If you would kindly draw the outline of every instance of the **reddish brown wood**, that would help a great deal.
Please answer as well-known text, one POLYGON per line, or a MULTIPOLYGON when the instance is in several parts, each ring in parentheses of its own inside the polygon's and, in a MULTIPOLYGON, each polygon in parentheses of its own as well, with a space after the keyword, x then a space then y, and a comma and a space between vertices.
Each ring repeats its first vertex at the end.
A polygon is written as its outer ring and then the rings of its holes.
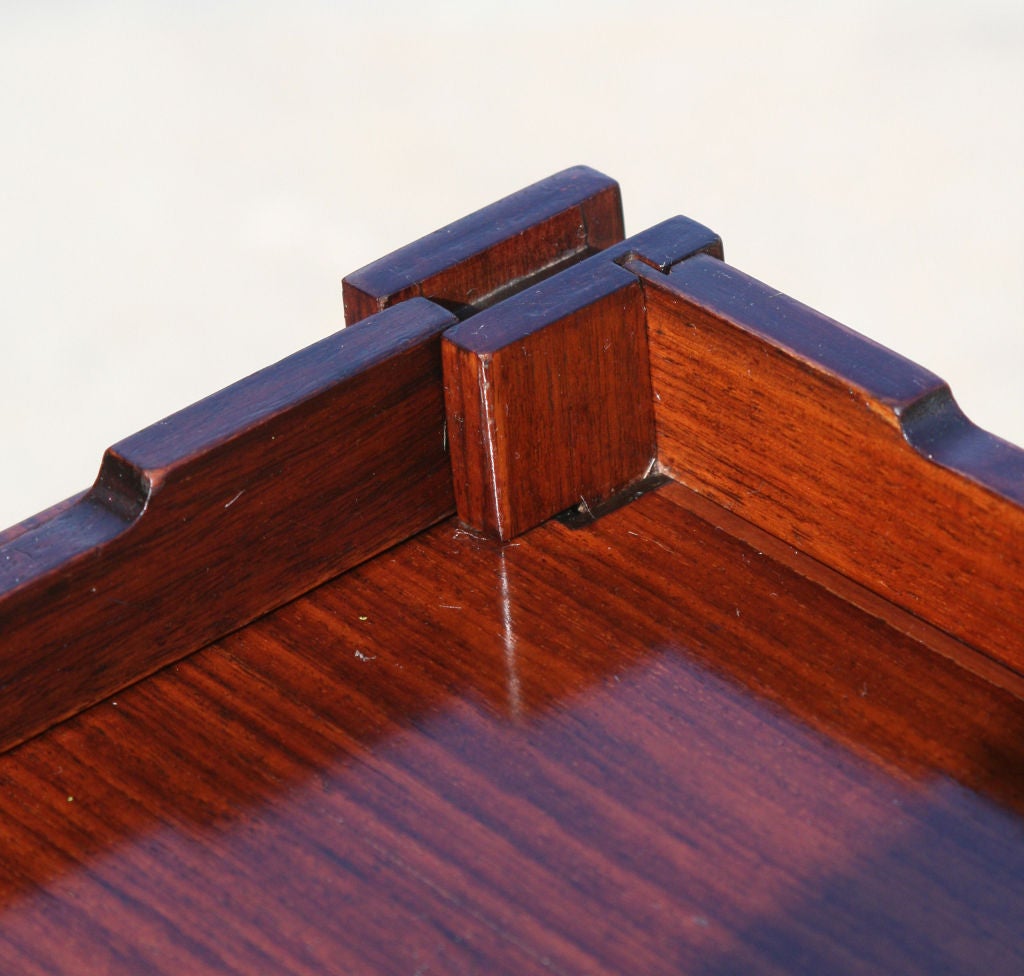
POLYGON ((654 462, 655 440, 641 290, 634 277, 611 262, 566 273, 478 316, 447 334, 443 346, 448 426, 458 510, 465 523, 507 540, 573 504, 592 505, 646 474, 654 462))
MULTIPOLYGON (((108 450, 93 489, 0 534, 0 625, 5 629, 0 675, 10 702, 0 723, 0 750, 216 637, 446 514, 452 502, 444 451, 444 421, 433 408, 441 397, 436 336, 454 317, 420 300, 401 314, 376 318, 377 336, 362 331, 321 344, 108 450), (238 487, 222 505, 214 497, 222 484, 238 487), (320 369, 317 361, 346 356, 353 362, 320 369), (425 340, 420 351, 404 348, 413 333, 425 340), (308 404, 323 401, 312 421, 308 404), (213 590, 218 598, 190 604, 213 590)), ((426 292, 463 314, 623 238, 619 185, 596 171, 578 166, 525 189, 349 276, 344 285, 349 322, 426 292)))
POLYGON ((655 436, 642 291, 635 277, 615 263, 631 257, 663 270, 695 253, 721 254, 721 242, 710 230, 683 218, 676 218, 622 243, 508 299, 447 331, 443 343, 447 415, 457 507, 460 517, 469 526, 507 540, 574 504, 587 512, 650 473, 655 460, 655 436))
POLYGON ((420 298, 325 340, 129 438, 107 451, 95 486, 81 500, 0 546, 0 683, 4 690, 0 748, 8 747, 235 628, 447 515, 453 508, 450 471, 445 451, 439 336, 455 317, 420 298))
POLYGON ((723 532, 781 563, 841 599, 876 617, 895 629, 951 660, 986 681, 1009 692, 1024 702, 1024 676, 939 629, 922 618, 907 611, 887 600, 874 591, 829 567, 777 537, 692 490, 686 488, 685 507, 723 532))
POLYGON ((589 257, 565 236, 589 203, 550 207, 535 198, 497 230, 477 214, 447 251, 440 236, 405 253, 435 260, 376 297, 403 303, 116 446, 91 491, 0 535, 0 683, 15 736, 101 695, 350 565, 356 568, 0 757, 0 973, 673 973, 1020 973, 1024 967, 1024 726, 1020 656, 1022 453, 970 426, 936 378, 722 264, 718 238, 680 217, 589 257), (448 401, 456 477, 486 515, 487 486, 499 489, 492 520, 500 533, 539 517, 573 478, 584 482, 637 437, 649 464, 652 408, 661 464, 697 490, 670 484, 578 531, 550 521, 501 546, 448 521, 424 531, 454 507, 445 446, 440 333, 457 319, 411 293, 439 296, 463 316, 505 299, 449 332, 448 401), (643 315, 652 347, 653 391, 644 382, 643 315), (471 415, 484 393, 494 430, 471 415))
POLYGON ((945 384, 932 374, 721 262, 700 255, 662 275, 637 262, 630 266, 644 279, 660 460, 673 476, 805 552, 1024 675, 1024 452, 972 426, 957 408, 945 384))
POLYGON ((463 317, 624 238, 621 199, 617 182, 589 167, 577 166, 553 175, 453 223, 345 277, 343 287, 346 321, 350 324, 384 308, 414 296, 425 296, 463 317))
POLYGON ((1016 976, 1024 963, 1024 789, 1021 703, 718 528, 712 505, 701 518, 689 512, 691 493, 670 485, 580 531, 549 523, 504 548, 479 540, 448 521, 0 758, 0 970, 21 974, 412 973, 532 973, 973 974, 1016 976))

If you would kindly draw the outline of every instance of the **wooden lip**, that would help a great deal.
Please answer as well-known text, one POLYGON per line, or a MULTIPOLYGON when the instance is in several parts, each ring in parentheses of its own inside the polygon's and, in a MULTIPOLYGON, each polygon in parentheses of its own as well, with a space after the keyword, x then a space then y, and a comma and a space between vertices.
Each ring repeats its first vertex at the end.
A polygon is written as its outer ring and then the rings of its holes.
POLYGON ((731 267, 699 255, 662 274, 635 260, 627 265, 645 284, 660 463, 675 479, 1020 675, 1024 674, 1024 638, 1018 614, 1024 603, 1024 452, 973 426, 958 409, 946 385, 931 373, 731 267))
POLYGON ((957 472, 980 486, 1020 505, 1024 505, 1024 450, 975 425, 960 409, 949 386, 943 384, 902 409, 899 416, 904 437, 920 454, 948 469, 957 472))
POLYGON ((346 321, 350 324, 371 313, 416 295, 426 297, 464 317, 623 239, 622 204, 617 182, 585 165, 561 171, 438 230, 346 276, 343 287, 346 321))
POLYGON ((96 485, 75 503, 0 547, 0 683, 5 693, 0 748, 9 747, 236 628, 449 515, 454 508, 445 439, 440 354, 440 334, 456 320, 450 312, 416 298, 347 329, 125 440, 107 452, 96 485))
POLYGON ((450 312, 417 296, 426 291, 466 313, 464 305, 542 277, 622 238, 621 200, 616 182, 584 166, 548 178, 350 276, 344 288, 351 327, 162 421, 107 450, 93 488, 0 534, 0 687, 4 691, 0 749, 8 748, 449 515, 454 509, 442 395, 440 333, 457 320, 450 312))
POLYGON ((557 275, 518 292, 497 305, 479 312, 471 322, 463 322, 446 331, 445 341, 472 353, 489 354, 548 326, 552 318, 578 311, 615 290, 633 282, 637 276, 631 267, 634 262, 665 272, 694 255, 702 254, 721 260, 723 252, 719 236, 703 225, 686 217, 676 216, 610 246, 598 254, 588 257, 557 275), (612 264, 622 266, 623 270, 607 267, 612 264))
POLYGON ((114 445, 105 452, 95 484, 68 509, 56 505, 52 517, 34 516, 35 527, 20 535, 0 563, 0 592, 4 597, 34 583, 47 572, 81 556, 152 513, 152 503, 165 501, 167 491, 195 494, 197 489, 191 486, 192 467, 229 460, 230 451, 244 439, 253 439, 287 421, 288 413, 310 407, 335 394, 336 389, 429 338, 438 338, 455 317, 420 298, 383 316, 342 331, 193 404, 114 445), (79 550, 71 554, 66 544, 71 543, 79 550))
POLYGON ((532 460, 533 480, 525 503, 496 501, 491 526, 503 539, 549 517, 578 496, 601 499, 651 473, 651 463, 779 539, 1019 674, 1024 674, 1019 608, 1024 602, 1024 452, 973 427, 939 378, 722 263, 722 241, 704 226, 679 216, 623 241, 618 185, 593 170, 579 166, 551 177, 368 266, 345 279, 346 313, 360 322, 112 447, 91 490, 0 534, 0 684, 5 694, 0 749, 11 746, 449 515, 459 495, 464 518, 473 506, 460 487, 476 477, 481 527, 487 527, 487 491, 514 492, 522 479, 511 463, 551 428, 562 431, 553 449, 532 460), (479 365, 538 353, 580 371, 569 415, 534 410, 529 397, 553 401, 550 362, 515 374, 529 395, 507 394, 524 424, 503 458, 475 448, 454 423, 474 401, 479 365), (577 325, 621 346, 630 368, 612 375, 593 357, 572 361, 577 325), (746 383, 736 356, 771 364, 768 386, 746 383), (840 431, 810 474, 799 466, 825 430, 840 431), (641 325, 617 330, 612 303, 621 293, 641 325), (707 361, 692 333, 696 319, 716 350, 707 361), (605 398, 607 375, 616 377, 617 397, 605 398), (775 429, 759 414, 769 403, 775 429), (728 382, 710 389, 713 374, 728 382))
MULTIPOLYGON (((668 277, 696 301, 763 337, 766 342, 785 348, 811 366, 834 375, 869 396, 873 402, 887 406, 906 440, 923 456, 961 474, 993 492, 1024 506, 1024 450, 974 425, 961 411, 948 385, 935 374, 887 348, 729 266, 699 260, 672 267, 668 277)), ((658 283, 635 260, 629 266, 636 274, 658 283)))
MULTIPOLYGON (((815 310, 724 263, 699 258, 674 264, 666 277, 693 302, 761 337, 767 344, 782 349, 812 368, 862 392, 873 404, 891 411, 892 422, 920 455, 971 480, 995 494, 1024 507, 1024 450, 973 424, 960 409, 948 384, 925 368, 815 310)), ((623 265, 656 288, 666 282, 634 257, 623 265)))
POLYGON ((698 253, 721 258, 721 241, 711 230, 686 218, 676 217, 619 243, 557 275, 525 289, 447 331, 443 343, 446 403, 457 508, 463 523, 506 541, 575 504, 593 508, 648 476, 655 462, 656 446, 643 295, 636 275, 619 265, 635 260, 664 272, 698 253))

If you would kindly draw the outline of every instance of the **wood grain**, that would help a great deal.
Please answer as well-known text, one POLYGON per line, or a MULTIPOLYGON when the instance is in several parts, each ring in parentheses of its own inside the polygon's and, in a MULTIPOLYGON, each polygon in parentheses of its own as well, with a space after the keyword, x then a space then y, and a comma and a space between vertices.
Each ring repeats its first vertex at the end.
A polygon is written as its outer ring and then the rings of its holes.
MULTIPOLYGON (((4 633, 0 673, 5 706, 0 732, 0 750, 245 622, 447 514, 452 504, 443 419, 434 408, 441 398, 438 335, 455 318, 419 298, 403 314, 378 315, 351 336, 333 337, 109 449, 93 488, 0 534, 0 624, 4 633)), ((427 292, 463 314, 622 239, 621 200, 616 182, 586 167, 575 167, 521 191, 349 276, 345 291, 349 322, 427 292)))
POLYGON ((176 662, 0 757, 0 971, 20 974, 511 973, 1019 974, 1024 968, 1024 716, 1021 711, 1022 453, 969 425, 937 378, 723 264, 721 242, 709 229, 678 217, 623 242, 615 185, 592 171, 569 171, 370 267, 354 311, 398 304, 112 448, 92 490, 0 535, 0 670, 7 744, 169 662, 176 662), (561 506, 612 491, 622 472, 651 464, 689 484, 667 484, 579 529, 541 520, 561 506), (480 536, 449 517, 454 505, 447 439, 460 500, 509 545, 480 536), (185 649, 221 637, 184 661, 185 649))
POLYGON ((460 517, 469 525, 508 540, 573 504, 595 505, 626 485, 643 478, 655 461, 655 437, 641 287, 632 275, 610 262, 565 273, 471 320, 464 328, 450 329, 443 342, 446 405, 457 507, 460 517))
MULTIPOLYGON (((208 642, 444 515, 451 506, 444 423, 432 410, 441 395, 436 336, 456 319, 418 298, 404 313, 379 316, 350 336, 328 340, 162 422, 108 451, 94 487, 0 534, 0 624, 4 629, 0 676, 5 695, 0 750, 208 642), (421 351, 405 348, 412 334, 425 339, 421 351)), ((433 290, 477 300, 488 288, 491 299, 559 269, 621 238, 621 207, 616 183, 587 168, 575 168, 512 196, 404 250, 400 273, 386 258, 355 279, 384 286, 414 269, 433 290), (563 232, 570 224, 584 235, 572 248, 565 244, 563 232)), ((685 222, 647 241, 662 262, 679 241, 705 247, 706 229, 685 222)), ((406 285, 373 300, 409 302, 406 285)))
POLYGON ((597 510, 611 497, 648 476, 655 461, 655 437, 642 290, 635 277, 616 262, 633 259, 664 271, 695 253, 721 254, 721 241, 706 227, 677 217, 621 243, 478 314, 446 332, 443 347, 447 418, 457 509, 465 524, 506 541, 572 505, 597 510))
POLYGON ((622 207, 618 183, 589 167, 579 166, 557 173, 457 221, 348 275, 342 283, 347 324, 414 296, 426 297, 463 317, 623 239, 622 207))
POLYGON ((1019 618, 1024 601, 1024 452, 972 426, 957 408, 946 385, 934 375, 721 262, 700 255, 660 275, 637 261, 629 266, 644 280, 660 461, 674 477, 792 545, 1024 675, 1024 629, 1019 618))
POLYGON ((95 486, 81 499, 0 546, 0 686, 4 687, 0 748, 6 748, 220 636, 446 516, 453 510, 450 470, 444 445, 444 414, 440 370, 440 333, 456 319, 449 313, 419 298, 323 341, 131 437, 107 451, 95 486))
POLYGON ((973 974, 1016 976, 1024 965, 1023 738, 1020 702, 717 527, 713 506, 696 517, 688 490, 671 484, 581 530, 548 523, 502 548, 445 522, 0 758, 0 970, 22 974, 288 974, 532 973, 973 974))

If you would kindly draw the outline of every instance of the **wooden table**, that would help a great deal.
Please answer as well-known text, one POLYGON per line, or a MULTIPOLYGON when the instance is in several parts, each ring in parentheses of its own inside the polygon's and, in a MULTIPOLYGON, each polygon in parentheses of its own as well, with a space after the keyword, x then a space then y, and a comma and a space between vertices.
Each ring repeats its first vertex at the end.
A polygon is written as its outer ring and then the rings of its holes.
POLYGON ((715 234, 680 217, 624 241, 617 184, 583 166, 554 176, 348 276, 344 291, 350 328, 110 449, 93 489, 0 536, 0 680, 4 684, 0 971, 14 973, 1019 973, 1024 971, 1024 454, 970 425, 937 378, 726 265, 715 234))

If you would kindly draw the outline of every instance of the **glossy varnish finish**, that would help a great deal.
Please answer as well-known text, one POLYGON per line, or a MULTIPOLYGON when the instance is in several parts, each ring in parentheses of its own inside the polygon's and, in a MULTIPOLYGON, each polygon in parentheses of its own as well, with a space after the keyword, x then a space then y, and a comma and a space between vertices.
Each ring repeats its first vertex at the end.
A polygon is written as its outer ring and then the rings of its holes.
POLYGON ((444 517, 453 510, 450 469, 445 448, 439 334, 456 320, 450 313, 419 298, 329 338, 124 441, 107 451, 96 485, 83 496, 9 532, 0 550, 0 683, 3 689, 0 748, 8 747, 239 626, 444 517))
POLYGON ((588 167, 578 166, 557 173, 461 219, 346 276, 342 284, 346 321, 350 325, 373 313, 416 296, 426 297, 464 317, 536 281, 623 240, 623 221, 620 191, 616 181, 588 167))
POLYGON ((630 260, 664 272, 696 253, 722 257, 720 240, 709 229, 685 218, 674 218, 615 245, 447 330, 442 345, 448 430, 457 510, 464 524, 506 541, 573 505, 588 513, 650 474, 655 462, 656 444, 643 293, 635 275, 619 265, 630 260))
POLYGON ((629 265, 644 280, 660 462, 673 476, 797 548, 1024 675, 1024 452, 971 425, 955 406, 946 384, 927 371, 719 261, 698 255, 662 275, 635 261, 629 265))
POLYGON ((447 331, 443 344, 447 416, 457 508, 464 523, 507 540, 573 505, 594 506, 623 487, 646 476, 655 461, 655 435, 641 288, 635 277, 613 263, 589 261, 447 331))
POLYGON ((360 327, 332 337, 170 417, 108 450, 93 488, 0 534, 0 630, 1 750, 207 643, 450 513, 452 505, 439 365, 439 333, 457 320, 454 314, 419 296, 426 294, 466 317, 478 307, 571 265, 622 238, 621 202, 616 181, 584 166, 561 172, 477 212, 349 276, 343 284, 348 321, 360 327), (400 301, 404 309, 382 312, 400 301))
POLYGON ((1024 967, 1024 727, 1019 626, 1024 454, 969 425, 938 379, 723 264, 721 242, 707 228, 678 217, 623 242, 615 182, 579 167, 521 192, 350 276, 345 287, 350 316, 395 306, 115 447, 92 490, 0 535, 0 666, 8 744, 347 568, 347 573, 0 758, 0 973, 1020 973, 1024 967), (653 468, 679 478, 578 530, 544 519, 565 504, 580 508, 653 468), (463 519, 515 542, 502 545, 448 519, 456 497, 463 519))
POLYGON ((690 512, 691 494, 671 484, 579 531, 550 522, 502 549, 447 522, 1 758, 4 905, 0 919, 2 970, 21 973, 754 973, 1018 973, 1024 963, 1024 755, 1020 703, 690 512))

